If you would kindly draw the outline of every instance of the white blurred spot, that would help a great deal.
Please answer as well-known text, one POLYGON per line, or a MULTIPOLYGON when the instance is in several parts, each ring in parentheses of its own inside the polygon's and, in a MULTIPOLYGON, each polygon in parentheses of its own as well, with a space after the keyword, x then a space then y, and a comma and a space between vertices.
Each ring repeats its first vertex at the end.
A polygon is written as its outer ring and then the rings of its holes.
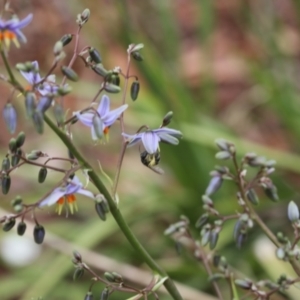
POLYGON ((1 239, 0 250, 0 254, 3 261, 12 266, 17 267, 22 267, 30 264, 37 259, 40 255, 41 251, 41 247, 36 244, 33 239, 26 236, 19 236, 13 233, 7 235, 1 239))

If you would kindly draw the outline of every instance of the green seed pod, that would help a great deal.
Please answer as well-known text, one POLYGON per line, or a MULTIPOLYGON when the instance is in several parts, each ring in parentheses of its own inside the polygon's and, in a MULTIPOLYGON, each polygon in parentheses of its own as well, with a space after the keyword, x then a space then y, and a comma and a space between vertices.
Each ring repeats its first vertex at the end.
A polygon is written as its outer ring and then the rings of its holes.
POLYGON ((14 206, 20 204, 22 204, 23 200, 19 194, 18 196, 17 196, 11 201, 11 205, 14 206))
POLYGON ((61 70, 63 74, 64 75, 70 80, 75 82, 78 81, 78 76, 76 72, 72 69, 66 66, 62 66, 61 69, 61 70))
POLYGON ((136 81, 132 82, 132 83, 130 91, 131 98, 134 102, 138 97, 140 87, 140 85, 139 81, 136 81))
POLYGON ((13 154, 17 149, 17 143, 15 138, 11 138, 9 142, 9 149, 13 154))
POLYGON ((25 64, 23 63, 17 63, 16 66, 15 66, 18 71, 25 71, 26 73, 27 69, 27 68, 25 64))
POLYGON ((121 89, 119 86, 106 82, 103 87, 104 87, 104 90, 110 93, 118 93, 122 90, 121 89))
POLYGON ((16 154, 13 154, 11 158, 11 163, 12 167, 16 166, 16 164, 17 166, 20 160, 20 156, 16 154))
POLYGON ((42 134, 44 129, 44 122, 43 113, 40 111, 35 111, 33 115, 32 116, 33 123, 35 128, 37 132, 37 133, 42 134))
POLYGON ((94 72, 103 77, 104 77, 108 76, 109 72, 109 71, 106 70, 100 62, 99 64, 97 64, 91 67, 94 72))
POLYGON ((110 272, 105 272, 104 275, 105 279, 110 282, 115 282, 114 279, 115 278, 113 274, 110 272))
POLYGON ((142 56, 139 52, 136 51, 131 53, 133 58, 137 61, 141 61, 140 62, 144 60, 142 56))
POLYGON ((200 228, 206 224, 208 222, 209 218, 209 217, 208 213, 204 213, 206 214, 201 215, 197 221, 195 226, 196 228, 200 228))
POLYGON ((244 289, 249 290, 251 288, 252 284, 252 282, 248 279, 242 280, 244 279, 237 279, 234 281, 235 285, 236 285, 244 289))
POLYGON ((2 230, 3 228, 3 231, 7 232, 11 230, 14 226, 16 222, 15 219, 16 218, 11 218, 7 220, 4 224, 2 230))
POLYGON ((91 60, 97 64, 102 62, 102 60, 100 54, 95 48, 91 47, 89 50, 89 54, 91 58, 91 60))
POLYGON ((212 251, 216 246, 218 241, 219 235, 218 231, 214 230, 212 230, 210 237, 209 246, 212 251))
POLYGON ((91 291, 89 291, 86 295, 84 299, 85 300, 93 300, 93 295, 91 291))
POLYGON ((114 276, 114 282, 119 283, 123 282, 123 278, 121 274, 120 276, 120 274, 116 272, 114 272, 110 273, 114 276))
POLYGON ((246 196, 251 203, 255 205, 258 205, 259 203, 259 199, 254 189, 250 188, 252 189, 250 189, 246 192, 246 196))
POLYGON ((64 46, 61 40, 60 40, 56 42, 53 48, 53 54, 56 56, 60 55, 63 50, 63 46, 64 46))
POLYGON ((32 92, 27 92, 25 96, 25 104, 26 114, 28 118, 31 118, 33 115, 35 111, 36 105, 36 95, 32 92))
POLYGON ((65 115, 63 108, 59 103, 56 103, 53 109, 53 112, 56 120, 59 125, 60 125, 64 123, 65 115))
POLYGON ((208 280, 211 282, 214 282, 219 280, 220 279, 224 279, 225 277, 225 275, 221 273, 215 273, 211 275, 210 275, 208 280))
POLYGON ((79 279, 83 276, 84 272, 84 269, 81 267, 77 267, 79 268, 76 268, 73 274, 73 279, 74 281, 79 279))
POLYGON ((34 150, 32 151, 30 152, 32 153, 27 154, 26 157, 28 160, 36 160, 40 157, 42 156, 42 152, 39 150, 34 150))
POLYGON ((68 94, 72 91, 72 87, 69 85, 64 85, 66 86, 59 87, 57 91, 58 95, 63 96, 67 95, 68 94))
POLYGON ((120 85, 120 78, 118 74, 112 74, 112 75, 110 79, 110 83, 115 85, 118 86, 120 85))
POLYGON ((106 213, 102 205, 101 206, 101 201, 100 203, 96 202, 95 204, 95 208, 97 213, 101 220, 105 221, 106 219, 106 213))
POLYGON ((72 34, 66 34, 62 36, 60 40, 62 42, 63 46, 65 46, 69 44, 72 40, 73 36, 72 34))
POLYGON ((24 209, 23 204, 18 204, 20 205, 15 205, 13 208, 16 213, 20 213, 23 209, 23 207, 24 209))
POLYGON ((102 291, 100 298, 100 300, 108 300, 109 296, 109 290, 110 289, 106 288, 102 291))
POLYGON ((10 168, 10 159, 7 157, 5 157, 2 162, 2 170, 4 171, 8 171, 10 168))
POLYGON ((11 179, 9 175, 5 175, 3 178, 1 183, 2 187, 2 193, 5 195, 9 192, 11 184, 11 179))
POLYGON ((45 180, 47 176, 47 168, 43 167, 39 170, 38 177, 38 181, 39 183, 43 183, 45 180))
POLYGON ((45 230, 43 226, 39 225, 35 225, 33 233, 34 239, 34 241, 38 244, 42 244, 45 236, 45 230))
POLYGON ((25 224, 22 220, 18 225, 17 227, 17 231, 18 235, 22 236, 22 234, 23 236, 25 232, 27 227, 26 222, 25 224))
POLYGON ((25 141, 25 137, 26 137, 24 132, 23 131, 19 133, 16 139, 16 144, 17 148, 18 148, 22 147, 25 141))

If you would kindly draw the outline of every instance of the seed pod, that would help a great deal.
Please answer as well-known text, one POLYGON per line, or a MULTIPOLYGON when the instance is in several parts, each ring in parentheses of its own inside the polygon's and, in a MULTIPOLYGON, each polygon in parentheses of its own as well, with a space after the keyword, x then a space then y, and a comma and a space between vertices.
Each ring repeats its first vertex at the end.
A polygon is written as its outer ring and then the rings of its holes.
POLYGON ((47 176, 47 168, 43 167, 39 170, 38 177, 38 181, 39 183, 43 183, 45 180, 47 176))
POLYGON ((109 72, 109 71, 106 70, 101 63, 93 66, 92 65, 92 70, 99 75, 103 77, 104 77, 108 76, 109 72))
POLYGON ((11 230, 14 226, 16 222, 15 219, 16 218, 9 218, 4 224, 2 230, 3 228, 3 231, 7 232, 11 230))
POLYGON ((2 170, 4 171, 8 171, 10 168, 10 159, 7 157, 5 157, 2 162, 2 170))
POLYGON ((73 253, 73 255, 77 262, 81 262, 82 261, 82 257, 80 253, 78 251, 74 250, 73 253))
POLYGON ((118 86, 120 85, 120 78, 118 74, 112 74, 112 75, 110 79, 110 83, 115 85, 118 86))
POLYGON ((16 139, 16 147, 18 148, 22 147, 25 141, 25 137, 26 137, 24 132, 23 131, 19 133, 16 139))
POLYGON ((209 244, 210 249, 213 250, 216 246, 218 241, 219 235, 218 231, 214 230, 211 231, 211 232, 209 244))
POLYGON ((106 221, 106 213, 104 208, 102 204, 100 203, 102 202, 96 202, 95 204, 95 208, 97 213, 101 220, 106 221))
POLYGON ((120 274, 116 272, 114 272, 110 273, 114 276, 114 282, 119 283, 123 282, 123 278, 121 274, 120 276, 120 274))
POLYGON ((9 175, 5 175, 3 178, 1 183, 2 187, 2 193, 5 195, 9 192, 11 184, 11 179, 9 175))
POLYGON ((61 40, 60 40, 56 42, 53 48, 53 54, 56 56, 60 55, 63 50, 63 46, 64 46, 61 40))
POLYGON ((66 66, 62 66, 61 69, 61 70, 63 74, 64 75, 70 80, 75 82, 78 81, 78 76, 76 72, 72 69, 66 66))
POLYGON ((100 298, 100 300, 108 300, 109 296, 109 290, 110 289, 106 288, 102 291, 100 298))
POLYGON ((21 153, 17 153, 19 152, 18 150, 16 154, 14 154, 12 155, 11 160, 11 164, 13 167, 17 165, 18 165, 18 164, 20 161, 22 153, 22 150, 21 153))
POLYGON ((143 61, 144 60, 142 56, 139 52, 136 51, 131 53, 133 58, 137 61, 143 61))
POLYGON ((104 277, 105 277, 107 281, 112 282, 114 282, 114 275, 110 272, 106 272, 104 273, 104 277))
POLYGON ((27 92, 25 96, 25 102, 26 114, 28 118, 31 118, 33 116, 36 106, 36 95, 32 92, 27 92))
POLYGON ((12 134, 15 132, 17 124, 17 113, 14 107, 11 103, 7 103, 4 108, 3 111, 3 117, 7 127, 10 133, 12 134))
POLYGON ((91 291, 89 291, 86 295, 84 299, 85 300, 93 300, 93 295, 91 291))
POLYGON ((93 140, 95 140, 102 139, 103 135, 103 123, 101 117, 97 114, 99 113, 95 113, 93 118, 92 120, 92 124, 93 128, 92 135, 93 140))
POLYGON ((102 85, 105 91, 106 91, 110 93, 118 93, 122 90, 121 89, 119 86, 106 82, 105 81, 104 85, 102 85))
POLYGON ((246 195, 248 199, 252 204, 257 205, 259 204, 259 199, 254 189, 250 188, 252 189, 249 189, 246 193, 246 195))
POLYGON ((200 228, 208 222, 209 216, 206 212, 205 214, 201 215, 197 221, 195 226, 196 228, 200 228))
POLYGON ((72 91, 72 87, 69 85, 66 85, 62 86, 61 88, 61 86, 58 88, 57 93, 58 95, 63 96, 67 95, 68 94, 72 91))
POLYGON ((76 268, 73 274, 73 279, 74 281, 79 279, 83 276, 84 272, 84 269, 81 267, 77 267, 79 268, 76 268))
POLYGON ((208 244, 210 240, 211 235, 211 231, 210 230, 206 230, 202 236, 201 243, 202 246, 204 246, 208 244))
POLYGON ((138 97, 140 87, 140 85, 139 81, 136 81, 132 82, 132 83, 130 91, 131 98, 134 102, 138 97))
POLYGON ((66 34, 62 36, 60 40, 62 42, 63 46, 65 46, 69 44, 72 40, 73 36, 72 34, 66 34))
POLYGON ((36 224, 38 225, 35 225, 33 233, 34 239, 34 241, 38 244, 42 244, 45 236, 45 230, 43 226, 36 224))
POLYGON ((17 231, 18 235, 22 236, 22 234, 23 236, 25 232, 27 227, 26 222, 25 224, 22 220, 18 225, 17 227, 17 231))
POLYGON ((89 50, 89 54, 91 58, 91 60, 97 64, 102 62, 102 60, 100 54, 95 48, 91 47, 89 50))
POLYGON ((36 130, 39 134, 42 134, 44 129, 44 122, 43 113, 37 110, 36 110, 32 116, 32 121, 33 119, 34 126, 36 130))
POLYGON ((16 140, 15 138, 11 138, 9 142, 9 149, 13 154, 17 149, 17 145, 16 140))
POLYGON ((162 123, 162 127, 164 127, 170 124, 173 117, 173 111, 169 111, 164 117, 162 123))

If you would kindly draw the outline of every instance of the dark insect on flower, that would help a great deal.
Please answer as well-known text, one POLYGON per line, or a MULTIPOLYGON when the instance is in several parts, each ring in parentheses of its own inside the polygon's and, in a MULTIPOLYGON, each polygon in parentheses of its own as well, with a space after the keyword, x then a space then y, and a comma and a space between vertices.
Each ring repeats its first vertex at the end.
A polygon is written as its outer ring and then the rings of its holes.
POLYGON ((159 174, 163 174, 164 172, 162 169, 157 166, 160 161, 160 154, 159 149, 158 151, 152 154, 150 154, 146 151, 144 151, 140 154, 141 160, 142 163, 149 168, 155 172, 159 174))

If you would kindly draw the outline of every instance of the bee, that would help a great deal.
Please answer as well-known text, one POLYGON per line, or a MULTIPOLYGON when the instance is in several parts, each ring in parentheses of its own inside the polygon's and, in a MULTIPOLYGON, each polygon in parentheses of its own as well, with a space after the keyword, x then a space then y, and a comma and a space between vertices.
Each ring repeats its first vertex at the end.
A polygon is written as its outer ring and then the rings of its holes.
POLYGON ((146 151, 144 151, 140 153, 141 162, 153 171, 159 174, 163 174, 164 172, 161 168, 157 166, 160 161, 160 153, 158 150, 157 152, 153 154, 150 154, 146 151))

